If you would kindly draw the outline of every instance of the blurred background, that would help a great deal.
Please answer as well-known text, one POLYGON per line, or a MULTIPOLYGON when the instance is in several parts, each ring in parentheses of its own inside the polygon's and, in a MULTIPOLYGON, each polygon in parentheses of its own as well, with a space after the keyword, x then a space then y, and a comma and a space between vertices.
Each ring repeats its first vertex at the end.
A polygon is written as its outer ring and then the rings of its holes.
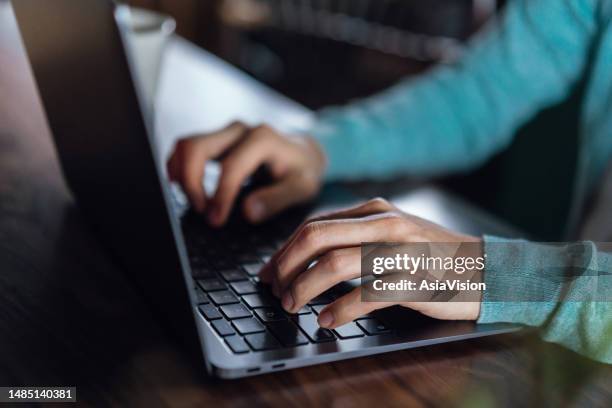
MULTIPOLYGON (((126 0, 130 5, 152 9, 172 15, 177 21, 177 33, 217 55, 273 88, 314 110, 332 104, 343 104, 353 99, 370 95, 388 87, 403 78, 421 74, 438 64, 450 64, 460 58, 468 40, 504 9, 505 0, 155 0, 126 0)), ((572 179, 571 168, 576 159, 578 126, 578 102, 582 89, 580 83, 568 100, 541 113, 519 130, 512 146, 475 172, 441 180, 447 187, 543 241, 569 239, 566 224, 573 196, 573 186, 565 180, 572 179), (540 155, 551 143, 559 147, 544 163, 540 155), (543 194, 542 186, 547 186, 547 194, 543 194)))
POLYGON ((128 0, 129 4, 161 11, 173 15, 177 21, 179 34, 237 66, 275 89, 313 109, 332 104, 344 103, 352 99, 368 95, 385 88, 404 77, 420 73, 436 63, 452 62, 460 55, 465 41, 486 22, 500 5, 497 0, 219 0, 128 0))

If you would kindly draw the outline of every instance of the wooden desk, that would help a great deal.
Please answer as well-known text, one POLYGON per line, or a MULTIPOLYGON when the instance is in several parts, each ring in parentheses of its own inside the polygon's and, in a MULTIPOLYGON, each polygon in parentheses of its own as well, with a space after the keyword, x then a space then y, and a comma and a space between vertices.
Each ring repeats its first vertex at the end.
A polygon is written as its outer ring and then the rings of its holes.
POLYGON ((591 406, 609 406, 612 399, 612 368, 594 363, 556 346, 547 345, 530 336, 507 336, 424 348, 312 367, 231 382, 199 377, 187 357, 171 343, 150 312, 116 266, 112 264, 85 223, 63 181, 31 77, 5 3, 0 3, 0 385, 76 385, 78 402, 89 405, 158 406, 251 406, 262 404, 281 406, 428 406, 478 403, 487 407, 496 401, 504 405, 556 405, 568 401, 591 406), (569 380, 563 373, 575 374, 569 380))

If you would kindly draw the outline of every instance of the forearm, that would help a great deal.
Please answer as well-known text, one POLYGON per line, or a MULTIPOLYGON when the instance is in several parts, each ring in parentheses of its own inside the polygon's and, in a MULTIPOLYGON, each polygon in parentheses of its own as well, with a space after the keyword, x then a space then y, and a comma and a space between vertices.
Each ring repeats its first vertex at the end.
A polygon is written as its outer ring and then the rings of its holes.
POLYGON ((311 132, 323 147, 329 159, 328 179, 353 178, 380 178, 398 173, 424 175, 464 170, 478 165, 502 149, 510 142, 516 128, 542 107, 550 105, 564 98, 582 70, 589 42, 596 28, 595 7, 589 0, 516 0, 509 3, 501 21, 474 41, 465 57, 455 66, 438 68, 418 79, 406 81, 379 95, 346 107, 324 110, 311 132), (534 22, 547 21, 546 25, 534 22))
POLYGON ((544 340, 558 343, 597 360, 612 363, 612 276, 612 254, 598 250, 592 242, 576 243, 570 248, 564 246, 539 244, 515 240, 506 240, 485 236, 485 251, 487 258, 485 273, 486 290, 481 305, 479 323, 506 322, 542 328, 544 340))

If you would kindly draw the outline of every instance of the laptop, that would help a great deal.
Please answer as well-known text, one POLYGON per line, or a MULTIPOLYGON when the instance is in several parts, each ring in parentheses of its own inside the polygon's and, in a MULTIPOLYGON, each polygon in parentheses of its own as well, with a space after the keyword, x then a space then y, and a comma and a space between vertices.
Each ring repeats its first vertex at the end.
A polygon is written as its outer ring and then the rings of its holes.
MULTIPOLYGON (((140 93, 133 81, 130 60, 124 48, 118 17, 126 9, 109 0, 14 0, 13 7, 56 146, 65 178, 80 208, 115 261, 133 282, 162 324, 203 369, 211 375, 223 378, 235 378, 393 351, 514 331, 517 327, 503 324, 479 325, 469 322, 443 322, 421 316, 405 308, 393 307, 364 316, 337 330, 320 329, 317 324, 317 314, 321 308, 349 290, 354 283, 340 285, 317 297, 295 315, 285 314, 278 301, 257 278, 259 269, 298 224, 321 205, 336 205, 356 197, 338 187, 326 187, 320 202, 290 211, 262 226, 249 226, 235 214, 226 229, 210 229, 202 218, 181 206, 161 170, 165 161, 156 148, 149 123, 141 108, 140 93)), ((444 206, 430 191, 420 198, 444 206)), ((282 112, 283 99, 279 97, 274 114, 282 112)), ((471 215, 456 208, 464 222, 471 215)), ((287 102, 287 110, 295 115, 295 104, 287 102)), ((402 199, 408 208, 414 196, 402 199)))

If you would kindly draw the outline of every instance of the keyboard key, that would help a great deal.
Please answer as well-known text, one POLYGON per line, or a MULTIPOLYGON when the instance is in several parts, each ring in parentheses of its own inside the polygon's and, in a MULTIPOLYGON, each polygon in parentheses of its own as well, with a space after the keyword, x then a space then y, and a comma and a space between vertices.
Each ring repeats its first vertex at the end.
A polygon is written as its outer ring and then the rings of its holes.
POLYGON ((376 335, 390 332, 389 328, 377 319, 365 319, 361 320, 358 320, 357 323, 368 335, 376 335))
POLYGON ((311 309, 307 306, 303 306, 303 307, 299 309, 296 313, 292 314, 290 313, 286 313, 290 316, 293 316, 310 314, 312 313, 311 309))
POLYGON ((219 335, 223 337, 233 335, 236 333, 232 327, 227 321, 220 319, 221 320, 216 320, 212 321, 212 325, 215 330, 219 335))
POLYGON ((312 312, 307 306, 303 306, 305 307, 300 308, 296 314, 300 315, 311 314, 312 312))
POLYGON ((208 305, 203 305, 198 308, 201 313, 206 319, 210 321, 211 320, 220 319, 222 316, 220 312, 212 305, 210 304, 206 304, 208 305))
POLYGON ((312 306, 321 305, 326 305, 331 303, 337 298, 334 294, 329 292, 325 292, 314 298, 310 301, 309 300, 308 305, 312 306))
POLYGON ((242 265, 242 269, 250 276, 257 276, 263 265, 262 263, 248 263, 250 264, 246 264, 242 265))
POLYGON ((243 301, 252 309, 274 306, 278 305, 278 300, 274 299, 272 296, 264 295, 257 293, 255 294, 251 294, 242 296, 243 301))
POLYGON ((255 310, 256 315, 264 322, 269 322, 286 320, 287 318, 285 314, 282 309, 276 307, 272 308, 264 308, 255 310))
POLYGON ((364 335, 363 331, 353 322, 351 322, 334 329, 335 333, 342 339, 346 339, 359 337, 363 337, 364 335))
POLYGON ((244 237, 247 242, 253 245, 259 245, 262 241, 263 239, 264 238, 257 233, 255 233, 251 232, 251 233, 244 237))
POLYGON ((328 306, 326 305, 328 304, 325 304, 321 305, 315 305, 311 307, 312 311, 318 315, 319 313, 320 315, 321 310, 328 306))
POLYGON ((245 340, 253 350, 258 351, 276 349, 281 347, 280 343, 268 332, 252 334, 245 336, 245 340))
POLYGON ((238 336, 230 336, 225 339, 225 341, 232 350, 233 352, 238 354, 247 352, 250 350, 249 348, 242 338, 238 336))
POLYGON ((300 327, 311 341, 318 342, 335 341, 335 336, 330 330, 319 327, 316 316, 313 314, 308 315, 301 315, 293 317, 293 321, 300 327))
POLYGON ((268 257, 268 261, 264 261, 264 262, 268 262, 270 257, 275 253, 277 249, 274 246, 270 245, 265 245, 258 248, 257 247, 257 252, 259 256, 263 259, 264 257, 268 257))
POLYGON ((243 295, 255 293, 258 291, 257 285, 251 281, 246 280, 248 281, 232 282, 230 285, 235 292, 239 295, 243 295))
POLYGON ((225 283, 219 279, 215 278, 210 279, 198 280, 199 285, 204 291, 208 292, 224 290, 227 288, 225 283))
POLYGON ((207 304, 210 302, 206 294, 197 288, 196 289, 195 293, 196 295, 196 300, 197 304, 207 304))
POLYGON ((217 257, 212 260, 211 259, 211 264, 215 269, 220 270, 225 270, 234 269, 235 267, 234 263, 231 260, 222 258, 221 257, 217 257))
POLYGON ((207 266, 196 265, 192 265, 191 267, 192 275, 194 278, 199 279, 211 278, 215 277, 215 272, 207 266))
POLYGON ((247 264, 258 263, 260 258, 255 255, 242 253, 243 254, 238 254, 236 258, 237 262, 241 264, 247 264))
POLYGON ((220 307, 221 312, 225 315, 226 318, 230 320, 248 317, 252 316, 251 312, 243 305, 238 303, 239 304, 231 304, 225 305, 220 307))
POLYGON ((252 279, 258 283, 256 285, 257 289, 257 293, 262 294, 260 295, 265 295, 274 299, 276 299, 273 295, 272 293, 271 286, 262 282, 261 281, 259 277, 253 277, 252 279))
POLYGON ((229 241, 231 242, 227 243, 227 248, 233 253, 239 252, 243 250, 244 249, 244 245, 242 242, 236 241, 229 241))
POLYGON ((260 332, 265 331, 265 327, 260 321, 255 318, 248 318, 235 320, 231 323, 237 331, 242 335, 260 332))
POLYGON ((302 345, 309 344, 308 340, 301 332, 291 321, 286 320, 284 321, 278 321, 269 323, 267 326, 272 333, 284 346, 288 347, 292 347, 302 345))
POLYGON ((219 248, 215 247, 205 240, 201 243, 200 243, 198 248, 199 252, 206 255, 207 259, 215 259, 220 252, 219 248))
POLYGON ((220 274, 226 281, 231 282, 246 280, 248 279, 248 276, 242 271, 238 269, 234 269, 232 270, 225 270, 220 272, 220 274))
POLYGON ((195 255, 190 256, 189 260, 191 265, 194 267, 204 267, 208 266, 208 262, 207 262, 206 258, 198 254, 193 254, 195 255))
POLYGON ((210 292, 209 297, 217 306, 222 305, 235 303, 239 303, 238 299, 232 292, 225 290, 226 291, 210 292))

